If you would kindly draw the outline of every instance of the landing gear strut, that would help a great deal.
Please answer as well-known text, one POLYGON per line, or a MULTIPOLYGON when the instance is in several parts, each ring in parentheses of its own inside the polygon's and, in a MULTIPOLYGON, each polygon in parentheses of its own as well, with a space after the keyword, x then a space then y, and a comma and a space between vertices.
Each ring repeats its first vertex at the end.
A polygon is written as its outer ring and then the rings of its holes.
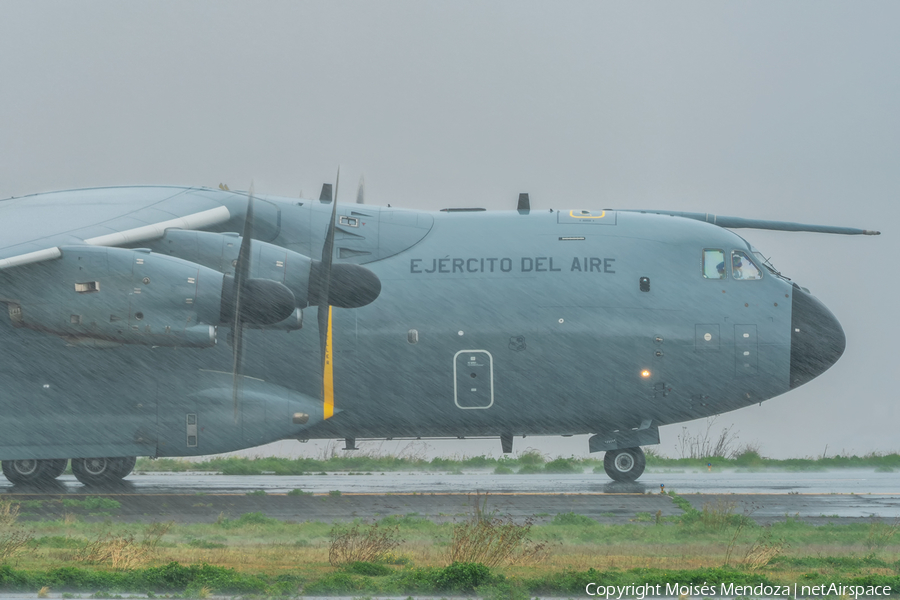
POLYGON ((24 459, 20 460, 2 460, 2 472, 12 484, 37 484, 49 482, 58 477, 64 472, 67 464, 67 459, 24 459))
POLYGON ((136 463, 136 457, 126 457, 108 458, 100 457, 98 458, 84 458, 72 459, 72 472, 79 481, 86 485, 93 485, 118 481, 130 474, 136 463))
POLYGON ((604 467, 606 472, 609 477, 616 481, 623 482, 634 482, 643 472, 646 464, 644 452, 639 446, 635 448, 630 448, 606 451, 604 458, 604 467))

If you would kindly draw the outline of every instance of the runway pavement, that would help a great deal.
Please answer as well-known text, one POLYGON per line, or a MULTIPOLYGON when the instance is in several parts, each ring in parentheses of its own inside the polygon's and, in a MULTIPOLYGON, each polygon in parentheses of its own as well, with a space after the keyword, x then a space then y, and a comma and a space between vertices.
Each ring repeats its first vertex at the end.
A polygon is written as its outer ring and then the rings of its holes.
POLYGON ((792 517, 818 522, 864 519, 900 519, 900 479, 894 473, 877 473, 870 470, 836 470, 828 472, 649 471, 635 484, 612 483, 604 474, 532 475, 496 475, 490 472, 334 474, 295 476, 230 476, 200 473, 135 473, 119 484, 99 488, 83 486, 71 476, 62 476, 54 485, 40 489, 0 484, 0 494, 22 500, 45 500, 29 503, 24 518, 59 518, 67 509, 59 499, 106 495, 122 503, 112 515, 97 513, 96 518, 114 518, 129 521, 175 520, 181 522, 211 522, 222 516, 235 518, 246 512, 260 512, 280 520, 328 520, 370 518, 413 513, 436 520, 455 519, 471 511, 475 503, 487 495, 489 510, 521 519, 532 517, 539 522, 564 512, 578 512, 603 522, 622 523, 641 518, 638 513, 668 516, 682 513, 669 497, 660 494, 661 487, 678 493, 699 509, 720 499, 735 503, 735 512, 748 514, 761 523, 792 517), (290 490, 301 490, 312 495, 287 495, 290 490))

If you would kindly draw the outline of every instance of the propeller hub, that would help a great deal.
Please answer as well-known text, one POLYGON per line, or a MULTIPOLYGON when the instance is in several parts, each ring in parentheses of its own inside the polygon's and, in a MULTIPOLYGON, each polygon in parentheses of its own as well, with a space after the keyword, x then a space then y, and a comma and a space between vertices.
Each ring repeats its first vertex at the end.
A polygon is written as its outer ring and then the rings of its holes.
POLYGON ((382 287, 380 279, 370 270, 359 265, 342 263, 332 264, 328 289, 327 298, 323 298, 326 273, 322 262, 313 260, 310 276, 310 288, 308 301, 310 305, 329 305, 341 308, 357 308, 368 305, 376 299, 380 294, 382 287))
MULTIPOLYGON (((296 301, 294 295, 289 288, 276 281, 267 279, 248 279, 244 282, 240 297, 240 321, 245 324, 260 325, 270 325, 281 322, 290 317, 296 307, 296 301)), ((220 322, 227 323, 234 320, 234 300, 233 295, 235 287, 230 276, 226 276, 226 281, 223 286, 220 322)))

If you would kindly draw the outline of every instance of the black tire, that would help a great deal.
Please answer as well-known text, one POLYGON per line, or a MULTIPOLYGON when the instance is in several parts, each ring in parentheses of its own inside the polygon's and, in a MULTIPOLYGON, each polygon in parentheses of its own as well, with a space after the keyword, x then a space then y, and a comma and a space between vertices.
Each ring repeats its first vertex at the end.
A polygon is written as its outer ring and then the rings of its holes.
POLYGON ((114 463, 113 468, 114 468, 114 472, 117 478, 122 479, 129 475, 134 469, 136 462, 136 457, 120 457, 122 458, 113 459, 114 463))
POLYGON ((120 481, 132 471, 136 461, 136 457, 97 457, 89 458, 71 459, 72 471, 78 481, 86 485, 96 485, 120 481))
POLYGON ((116 475, 115 463, 116 459, 101 457, 95 458, 75 458, 71 459, 72 471, 77 480, 86 485, 93 485, 105 483, 119 479, 116 475))
POLYGON ((604 457, 604 467, 607 474, 611 479, 621 482, 632 482, 638 479, 642 474, 645 468, 646 462, 643 450, 639 447, 635 448, 631 448, 607 451, 604 457))
POLYGON ((2 472, 12 484, 39 484, 51 481, 60 475, 65 469, 65 459, 40 460, 36 459, 23 459, 19 460, 2 460, 2 472), (62 462, 62 469, 59 470, 59 462, 62 462))
POLYGON ((48 472, 53 479, 55 479, 62 475, 65 471, 68 464, 68 459, 54 459, 47 461, 52 464, 50 464, 48 468, 48 472))

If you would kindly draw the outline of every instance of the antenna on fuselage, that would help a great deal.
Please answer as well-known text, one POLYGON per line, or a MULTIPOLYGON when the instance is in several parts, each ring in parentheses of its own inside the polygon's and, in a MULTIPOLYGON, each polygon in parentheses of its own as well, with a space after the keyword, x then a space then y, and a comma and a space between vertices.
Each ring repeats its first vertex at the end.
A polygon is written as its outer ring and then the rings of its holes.
POLYGON ((356 203, 361 205, 365 204, 364 197, 364 177, 361 175, 360 177, 357 194, 356 203))
POLYGON ((530 198, 528 193, 520 193, 518 197, 518 201, 517 210, 521 213, 526 213, 530 211, 530 198))

